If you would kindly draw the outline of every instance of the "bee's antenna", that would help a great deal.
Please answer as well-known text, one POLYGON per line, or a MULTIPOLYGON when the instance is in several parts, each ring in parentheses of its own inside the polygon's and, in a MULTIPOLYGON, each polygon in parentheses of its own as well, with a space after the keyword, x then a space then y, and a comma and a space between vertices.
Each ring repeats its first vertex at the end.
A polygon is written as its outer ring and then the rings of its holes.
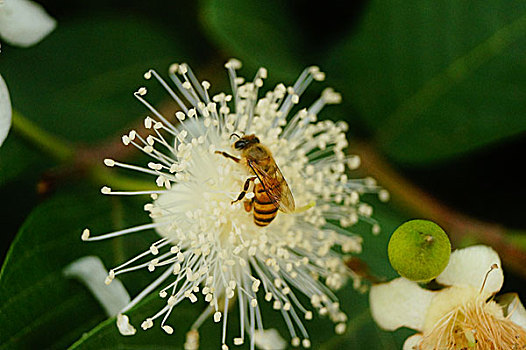
POLYGON ((230 136, 230 138, 231 140, 233 136, 236 136, 239 140, 241 138, 238 134, 234 133, 233 132, 230 136))

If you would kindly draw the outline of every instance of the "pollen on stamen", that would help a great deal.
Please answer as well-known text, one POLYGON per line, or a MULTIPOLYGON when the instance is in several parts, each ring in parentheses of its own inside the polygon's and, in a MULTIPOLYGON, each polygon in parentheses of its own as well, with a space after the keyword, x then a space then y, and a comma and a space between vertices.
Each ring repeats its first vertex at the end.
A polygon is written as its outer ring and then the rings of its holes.
POLYGON ((225 65, 226 68, 239 69, 242 67, 242 64, 240 60, 233 58, 231 58, 225 65))
POLYGON ((144 330, 146 330, 152 327, 153 327, 153 320, 150 318, 148 318, 141 324, 141 328, 144 330))
POLYGON ((191 108, 193 109, 189 109, 188 112, 188 116, 191 118, 197 116, 197 113, 195 108, 191 108))
POLYGON ((163 325, 165 326, 162 326, 162 328, 166 333, 170 335, 173 334, 174 331, 172 327, 167 325, 163 325))
POLYGON ((345 333, 347 327, 345 323, 340 323, 336 325, 335 329, 335 333, 340 335, 345 333))
POLYGON ((378 199, 379 197, 380 201, 385 202, 389 201, 390 197, 390 193, 386 190, 385 189, 381 189, 378 193, 378 199))
POLYGON ((325 78, 325 73, 319 70, 321 69, 317 66, 312 66, 310 67, 309 68, 309 73, 313 76, 314 80, 319 81, 323 81, 325 78))
POLYGON ((268 76, 268 72, 266 68, 262 67, 260 67, 258 71, 258 76, 263 79, 266 79, 268 76))
POLYGON ((127 135, 123 135, 122 138, 122 143, 126 146, 130 144, 131 142, 131 141, 127 135))
POLYGON ((101 191, 102 194, 111 194, 111 188, 107 186, 103 186, 100 191, 101 191))
POLYGON ((322 97, 324 101, 328 104, 337 104, 341 103, 342 98, 340 93, 335 92, 332 88, 326 88, 322 93, 322 97))
POLYGON ((291 340, 291 344, 293 347, 297 347, 299 346, 301 341, 299 337, 293 337, 291 340))
POLYGON ((360 167, 361 161, 360 157, 356 155, 352 156, 350 156, 347 161, 347 166, 348 166, 350 170, 354 170, 360 167))
POLYGON ((112 275, 108 275, 105 279, 104 282, 106 285, 110 285, 114 278, 114 274, 112 277, 112 275))
POLYGON ((186 63, 183 63, 179 65, 179 71, 178 69, 179 74, 183 75, 187 73, 188 71, 188 65, 187 67, 186 63))
POLYGON ((146 143, 150 146, 154 146, 155 142, 155 137, 154 139, 153 135, 148 135, 148 137, 146 139, 146 143))
POLYGON ((82 233, 81 238, 84 242, 85 241, 89 240, 90 236, 90 230, 87 228, 85 228, 82 233))
POLYGON ((168 70, 170 74, 174 74, 177 73, 177 72, 179 68, 179 64, 175 63, 174 63, 169 66, 168 70))
POLYGON ((105 159, 104 160, 104 164, 109 167, 114 167, 115 165, 115 161, 112 159, 107 158, 105 159))
POLYGON ((180 111, 177 111, 179 112, 175 112, 177 113, 175 114, 178 120, 181 121, 185 120, 186 116, 186 114, 180 111))
POLYGON ((151 117, 147 116, 144 120, 144 127, 147 129, 151 129, 153 121, 153 119, 151 117))
POLYGON ((150 247, 150 251, 152 255, 157 255, 159 253, 159 249, 154 245, 153 245, 150 247))

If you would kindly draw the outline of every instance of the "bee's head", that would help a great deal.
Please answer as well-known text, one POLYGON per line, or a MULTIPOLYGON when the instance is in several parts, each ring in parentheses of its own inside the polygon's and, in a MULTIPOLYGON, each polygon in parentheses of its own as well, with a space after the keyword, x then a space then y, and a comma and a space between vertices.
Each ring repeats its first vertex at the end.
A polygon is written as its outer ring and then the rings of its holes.
POLYGON ((233 137, 237 137, 238 139, 232 144, 233 148, 237 149, 238 150, 242 150, 249 146, 249 145, 257 143, 260 143, 260 141, 258 137, 257 137, 253 134, 249 135, 245 135, 241 137, 234 133, 234 134, 231 135, 231 139, 233 137))

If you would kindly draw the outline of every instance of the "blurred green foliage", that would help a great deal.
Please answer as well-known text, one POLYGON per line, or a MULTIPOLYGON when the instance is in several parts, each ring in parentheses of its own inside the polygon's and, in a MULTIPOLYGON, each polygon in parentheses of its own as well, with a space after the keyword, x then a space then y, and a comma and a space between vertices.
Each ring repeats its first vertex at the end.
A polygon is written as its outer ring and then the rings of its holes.
POLYGON ((352 99, 367 123, 373 129, 379 146, 396 161, 405 163, 425 164, 456 157, 500 140, 519 135, 526 131, 525 103, 526 62, 523 57, 526 47, 526 2, 493 1, 489 2, 462 1, 438 2, 430 0, 418 1, 379 1, 372 1, 359 32, 344 39, 329 55, 328 66, 333 67, 338 77, 352 80, 341 85, 352 99))
MULTIPOLYGON (((8 82, 14 108, 46 130, 74 142, 83 143, 95 143, 113 136, 136 121, 137 116, 145 114, 143 107, 136 102, 131 92, 142 84, 139 74, 153 67, 166 68, 176 57, 188 59, 187 50, 177 39, 166 37, 155 24, 137 17, 100 15, 63 23, 44 41, 29 49, 8 48, 4 50, 5 57, 2 62, 2 75, 8 82)), ((40 164, 40 157, 34 155, 39 151, 26 147, 16 136, 6 142, 6 146, 0 149, 0 169, 2 173, 1 184, 26 171, 29 164, 40 164)), ((153 94, 153 102, 161 100, 161 96, 153 94)))
MULTIPOLYGON (((3 45, 0 60, 0 72, 9 86, 14 108, 45 130, 77 144, 97 144, 116 138, 129 127, 137 124, 146 111, 131 95, 143 83, 141 75, 151 66, 162 73, 171 62, 189 61, 217 89, 226 85, 222 64, 228 57, 240 57, 249 76, 261 65, 269 68, 269 80, 291 83, 305 65, 318 64, 328 73, 328 82, 344 93, 344 104, 322 113, 321 118, 345 119, 351 124, 351 135, 369 139, 398 167, 431 190, 439 188, 453 202, 495 218, 519 216, 525 190, 516 164, 524 151, 526 76, 526 2, 514 1, 356 1, 346 11, 335 2, 209 0, 180 2, 96 1, 82 3, 52 0, 41 2, 58 21, 58 30, 32 49, 19 49, 3 45), (461 190, 474 194, 467 201, 461 190), (483 152, 499 143, 495 151, 483 152)), ((53 184, 46 198, 35 195, 38 181, 63 166, 13 132, 0 150, 0 195, 5 198, 2 249, 7 252, 0 275, 0 349, 42 347, 51 348, 112 348, 119 347, 180 349, 188 325, 201 310, 188 305, 181 307, 171 323, 178 326, 172 338, 155 328, 134 337, 122 338, 86 289, 75 281, 62 279, 61 268, 82 255, 99 254, 108 268, 148 246, 153 233, 137 235, 136 239, 87 244, 80 241, 80 233, 87 225, 101 233, 149 220, 136 214, 142 211, 142 201, 101 198, 96 185, 83 178, 53 184)), ((400 349, 408 330, 389 333, 377 329, 368 313, 367 298, 348 287, 340 293, 344 310, 351 316, 346 335, 334 337, 331 323, 316 318, 308 326, 315 349, 400 349)), ((366 226, 355 228, 365 238, 362 258, 376 275, 393 278, 386 254, 387 235, 409 215, 378 203, 376 217, 382 224, 383 234, 373 237, 366 226)), ((203 327, 202 348, 218 348, 220 329, 210 321, 203 327)), ((129 314, 135 324, 154 311, 157 298, 150 298, 129 314)), ((151 279, 150 273, 122 277, 132 295, 151 279)), ((267 324, 283 325, 278 313, 265 309, 267 324)), ((524 288, 520 279, 508 278, 507 288, 524 288)), ((154 101, 161 101, 164 96, 153 94, 154 101)), ((235 316, 231 328, 237 327, 235 316)))

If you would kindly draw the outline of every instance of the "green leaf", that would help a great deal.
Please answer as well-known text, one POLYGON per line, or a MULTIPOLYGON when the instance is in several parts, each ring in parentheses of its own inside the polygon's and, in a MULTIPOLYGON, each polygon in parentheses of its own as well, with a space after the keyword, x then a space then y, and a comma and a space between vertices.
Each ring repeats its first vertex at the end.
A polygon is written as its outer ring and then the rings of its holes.
MULTIPOLYGON (((146 112, 144 106, 133 97, 133 92, 145 82, 141 75, 149 68, 157 68, 162 74, 171 62, 188 58, 187 49, 180 43, 180 39, 166 36, 162 30, 146 20, 130 17, 102 17, 98 16, 70 22, 61 22, 52 34, 36 46, 26 49, 3 47, 0 70, 9 87, 13 108, 46 131, 74 142, 92 143, 114 135, 133 123, 146 112)), ((0 184, 6 182, 36 164, 43 154, 31 148, 12 135, 0 151, 0 184)), ((148 96, 153 104, 166 94, 154 93, 148 96)), ((16 134, 16 130, 11 130, 12 134, 16 134)))
POLYGON ((32 149, 30 145, 13 132, 11 132, 0 149, 0 186, 6 184, 25 172, 29 175, 33 175, 51 164, 51 161, 32 149))
MULTIPOLYGON (((138 218, 136 214, 142 211, 140 205, 132 203, 123 203, 118 199, 103 198, 97 191, 78 189, 72 192, 61 194, 37 207, 24 223, 10 249, 0 272, 0 328, 0 349, 25 348, 63 348, 69 345, 83 333, 105 319, 102 309, 84 286, 75 281, 66 279, 62 273, 64 267, 77 258, 87 255, 99 255, 108 268, 121 261, 123 256, 133 256, 143 247, 149 247, 153 233, 138 234, 127 246, 120 238, 109 242, 81 242, 80 237, 83 228, 90 227, 96 232, 105 232, 135 224, 139 220, 148 221, 147 215, 138 218)), ((136 274, 133 280, 125 280, 128 290, 135 292, 139 286, 145 282, 141 274, 136 274)))
POLYGON ((349 35, 329 56, 329 67, 342 79, 341 88, 376 134, 376 138, 382 149, 397 161, 410 164, 420 164, 443 160, 473 151, 492 143, 518 135, 526 130, 526 118, 521 117, 525 112, 526 76, 526 2, 488 1, 395 1, 373 0, 357 33, 349 35))
POLYGON ((201 16, 209 36, 217 45, 219 49, 240 59, 253 70, 262 66, 269 69, 269 77, 290 80, 294 79, 299 73, 303 66, 298 49, 301 37, 293 19, 288 14, 286 3, 277 0, 263 1, 228 0, 204 0, 202 3, 201 16))

